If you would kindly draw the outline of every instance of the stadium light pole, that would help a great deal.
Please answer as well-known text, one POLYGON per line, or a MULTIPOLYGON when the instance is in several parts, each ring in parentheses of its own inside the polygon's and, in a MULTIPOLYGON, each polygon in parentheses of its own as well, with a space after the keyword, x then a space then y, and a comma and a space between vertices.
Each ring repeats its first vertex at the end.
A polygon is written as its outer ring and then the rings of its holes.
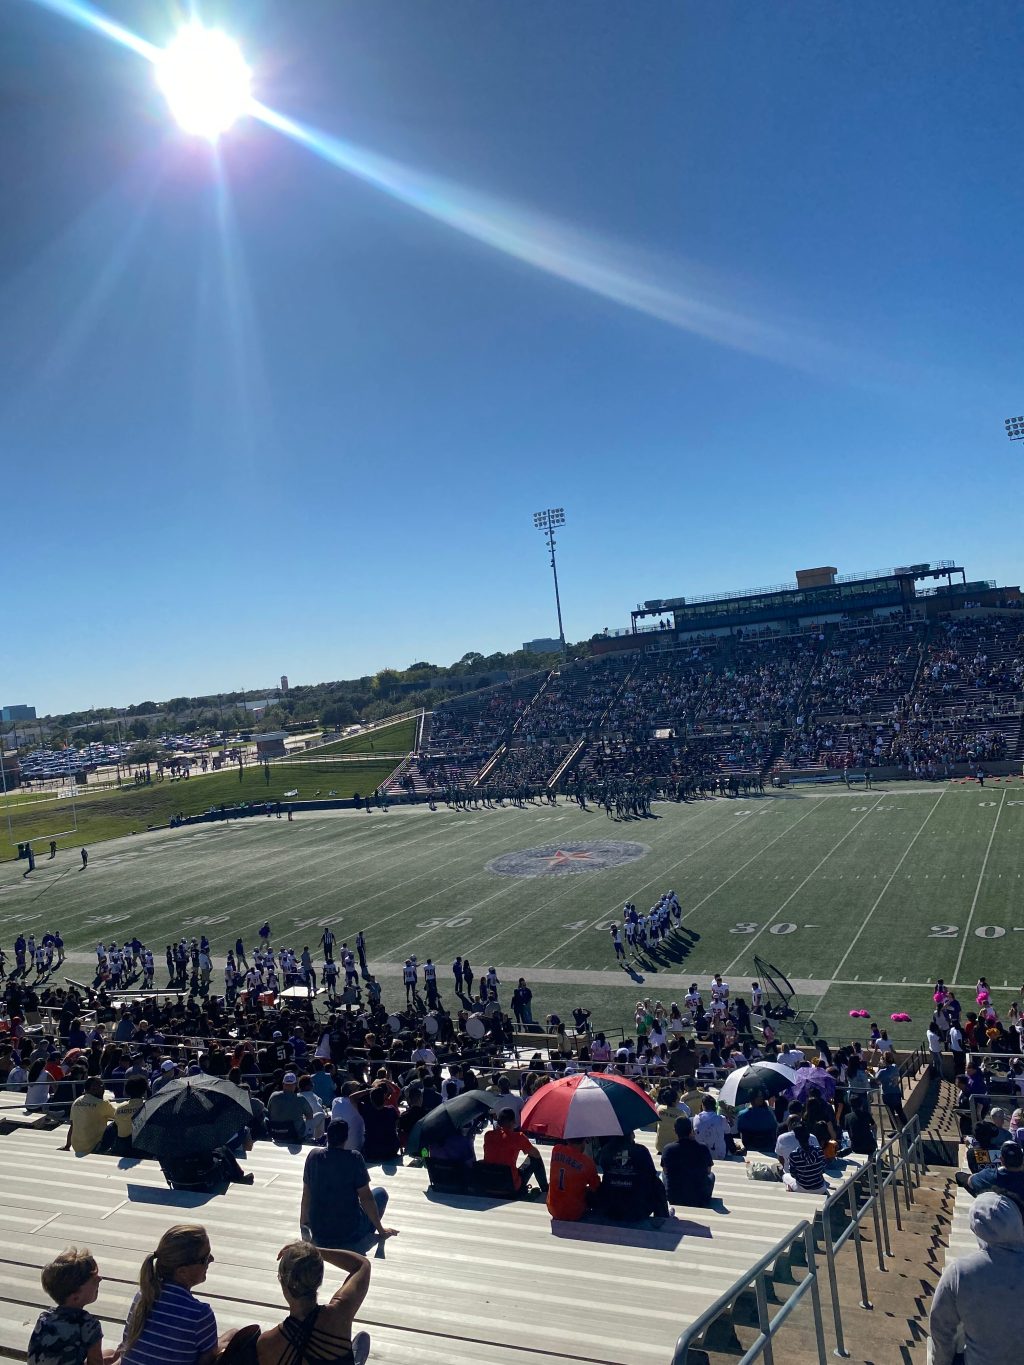
POLYGON ((1007 435, 1011 440, 1024 440, 1024 416, 1018 416, 1005 419, 1004 424, 1007 435))
POLYGON ((550 556, 550 562, 553 575, 561 654, 564 661, 566 655, 566 644, 562 618, 555 552, 556 548, 554 529, 565 524, 564 508, 550 508, 533 514, 534 526, 545 534, 550 556))

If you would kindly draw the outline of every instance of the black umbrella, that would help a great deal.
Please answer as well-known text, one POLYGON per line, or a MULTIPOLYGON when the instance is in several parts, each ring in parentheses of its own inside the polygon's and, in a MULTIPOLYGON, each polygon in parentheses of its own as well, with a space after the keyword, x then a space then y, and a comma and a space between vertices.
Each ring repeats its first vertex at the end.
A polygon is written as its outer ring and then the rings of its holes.
POLYGON ((252 1119, 252 1107, 248 1093, 224 1078, 199 1075, 170 1081, 147 1101, 134 1117, 132 1127, 132 1145, 158 1158, 204 1154, 229 1141, 252 1119))
POLYGON ((438 1105, 415 1124, 407 1140, 406 1149, 410 1155, 419 1155, 423 1148, 443 1140, 459 1130, 465 1125, 504 1106, 504 1097, 480 1090, 464 1091, 450 1101, 438 1105))

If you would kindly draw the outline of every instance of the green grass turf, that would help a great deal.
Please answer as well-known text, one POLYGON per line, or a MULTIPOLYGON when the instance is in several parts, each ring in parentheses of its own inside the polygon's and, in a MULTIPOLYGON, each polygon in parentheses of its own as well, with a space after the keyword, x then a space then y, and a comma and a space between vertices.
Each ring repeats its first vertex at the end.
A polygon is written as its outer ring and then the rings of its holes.
MULTIPOLYGON (((735 990, 749 988, 757 953, 787 972, 827 1038, 866 1037, 868 1024, 848 1019, 849 1008, 866 1008, 900 1040, 917 1043, 927 1021, 933 977, 942 975, 972 1005, 974 981, 983 973, 1006 1006, 1024 977, 1024 783, 987 786, 898 784, 852 793, 834 789, 769 794, 761 798, 656 805, 657 819, 617 823, 572 805, 472 812, 395 807, 388 813, 302 813, 293 823, 263 818, 149 834, 96 846, 84 873, 73 850, 42 862, 28 879, 15 862, 0 867, 0 940, 9 948, 18 929, 59 927, 71 950, 91 950, 98 935, 138 933, 158 948, 180 933, 207 930, 220 955, 239 932, 249 941, 264 918, 270 918, 277 943, 315 943, 326 921, 343 937, 365 929, 372 963, 398 964, 411 952, 436 959, 446 988, 453 954, 468 953, 478 972, 491 964, 523 972, 535 991, 535 1015, 583 1003, 608 1027, 629 1021, 637 998, 681 999, 690 975, 723 971, 735 990), (589 838, 637 840, 651 848, 639 861, 605 871, 530 879, 494 876, 484 865, 500 853, 589 838), (634 963, 632 976, 614 964, 606 926, 629 898, 644 908, 671 886, 681 895, 689 934, 662 959, 634 963), (903 1008, 914 1016, 911 1025, 890 1025, 889 1013, 903 1008)), ((210 779, 169 786, 170 809, 193 798, 197 809, 210 804, 210 779)), ((261 796, 262 769, 252 769, 253 783, 241 788, 253 801, 261 796)), ((238 794, 237 773, 218 779, 227 797, 238 794)), ((387 1000, 401 990, 385 971, 387 1000)))
POLYGON ((397 765, 393 760, 348 762, 338 759, 324 761, 310 760, 269 764, 269 784, 263 764, 243 767, 241 782, 237 767, 203 776, 93 792, 84 787, 73 802, 69 799, 26 800, 24 793, 12 793, 7 804, 0 807, 0 858, 14 858, 18 841, 31 839, 40 854, 51 837, 73 829, 77 819, 77 832, 58 839, 59 845, 76 847, 147 830, 148 826, 164 825, 177 813, 198 814, 212 807, 283 799, 285 791, 298 790, 296 801, 328 796, 333 791, 341 798, 370 793, 387 778, 397 765))
POLYGON ((410 718, 391 725, 338 740, 313 750, 316 755, 338 754, 347 755, 378 753, 408 753, 414 745, 417 722, 415 718, 410 718))

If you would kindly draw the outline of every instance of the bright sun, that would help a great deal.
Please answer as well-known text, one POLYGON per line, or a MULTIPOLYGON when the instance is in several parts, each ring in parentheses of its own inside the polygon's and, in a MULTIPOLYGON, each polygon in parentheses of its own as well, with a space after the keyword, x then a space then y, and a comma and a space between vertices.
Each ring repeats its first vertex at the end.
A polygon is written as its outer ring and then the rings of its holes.
POLYGON ((222 32, 192 24, 182 28, 156 61, 156 79, 178 124, 188 133, 214 140, 246 112, 251 100, 251 73, 235 41, 222 32))

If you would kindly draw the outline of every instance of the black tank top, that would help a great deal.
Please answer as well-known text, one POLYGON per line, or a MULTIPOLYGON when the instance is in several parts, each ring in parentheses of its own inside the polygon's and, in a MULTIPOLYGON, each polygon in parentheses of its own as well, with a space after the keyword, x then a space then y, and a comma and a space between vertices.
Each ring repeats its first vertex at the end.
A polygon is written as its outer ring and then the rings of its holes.
POLYGON ((279 1365, 355 1365, 350 1340, 342 1339, 317 1328, 317 1321, 321 1308, 319 1304, 305 1319, 298 1319, 291 1315, 282 1323, 281 1330, 287 1344, 286 1350, 280 1358, 279 1365))

